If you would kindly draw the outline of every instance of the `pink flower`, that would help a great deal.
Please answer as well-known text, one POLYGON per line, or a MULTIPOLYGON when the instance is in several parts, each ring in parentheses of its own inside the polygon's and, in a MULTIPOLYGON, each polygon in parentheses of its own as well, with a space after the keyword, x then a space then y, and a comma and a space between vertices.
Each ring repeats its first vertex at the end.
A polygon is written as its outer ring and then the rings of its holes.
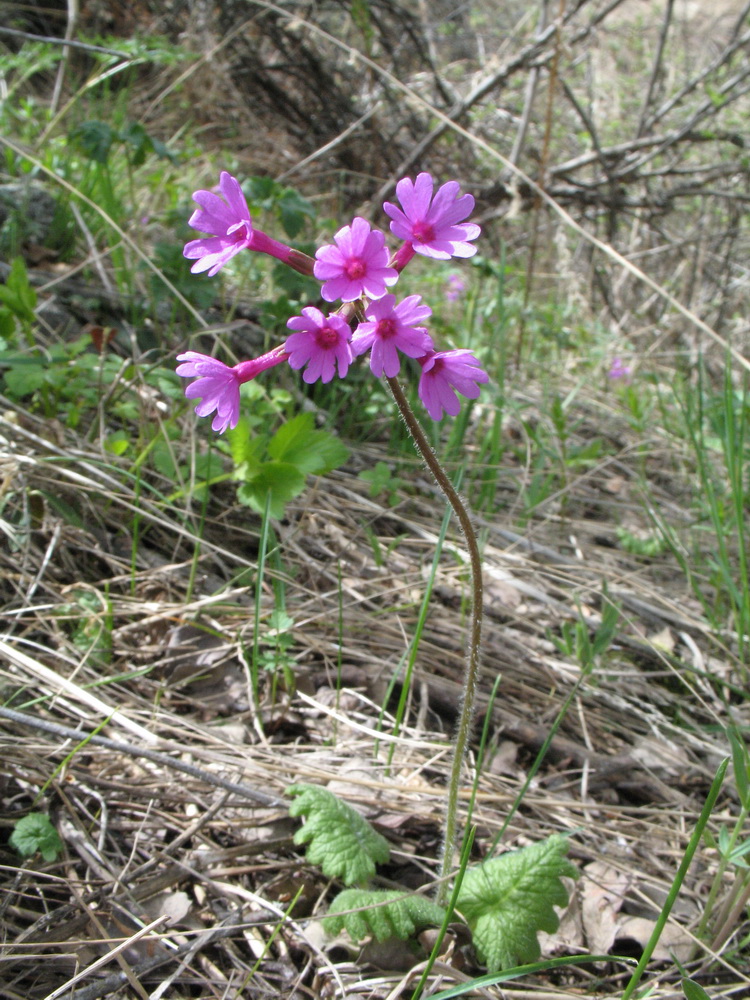
POLYGON ((385 235, 377 230, 372 230, 368 221, 357 216, 350 226, 344 226, 334 236, 335 245, 330 244, 317 249, 314 276, 324 282, 321 294, 326 302, 341 299, 345 302, 351 302, 365 295, 377 299, 385 294, 387 285, 393 285, 398 279, 398 273, 394 268, 388 267, 389 252, 385 245, 385 235))
POLYGON ((249 249, 268 254, 282 261, 301 273, 311 275, 313 263, 309 257, 269 237, 260 230, 254 229, 245 197, 237 179, 224 170, 220 176, 219 188, 222 198, 212 191, 200 190, 193 193, 193 199, 200 206, 189 219, 189 225, 196 230, 212 234, 210 237, 189 241, 182 252, 185 257, 196 261, 191 268, 192 273, 207 271, 209 276, 215 275, 231 258, 244 249, 249 249))
POLYGON ((344 377, 352 360, 352 352, 350 344, 352 330, 342 317, 334 314, 327 317, 315 307, 304 307, 301 316, 295 316, 286 323, 289 328, 296 331, 287 338, 284 348, 289 354, 289 364, 294 369, 299 369, 308 364, 303 376, 305 382, 312 383, 319 379, 324 383, 332 381, 337 365, 339 377, 344 377))
POLYGON ((196 415, 203 417, 216 410, 212 425, 213 430, 223 433, 228 427, 235 428, 239 418, 239 387, 242 383, 250 381, 263 371, 286 360, 288 356, 283 347, 278 347, 259 358, 243 362, 231 367, 209 356, 190 350, 176 357, 181 363, 175 370, 180 377, 196 377, 196 381, 189 384, 185 390, 185 398, 201 400, 195 408, 196 415))
POLYGON ((615 380, 622 380, 626 382, 629 382, 631 378, 631 368, 623 363, 620 357, 613 357, 610 369, 608 373, 608 378, 615 380))
POLYGON ((194 273, 208 271, 209 276, 216 274, 231 258, 251 244, 253 229, 250 213, 246 200, 238 181, 224 170, 220 177, 219 189, 224 200, 212 191, 200 190, 193 193, 193 199, 200 206, 189 219, 189 225, 199 231, 212 234, 211 238, 203 238, 186 243, 183 253, 185 257, 196 261, 190 270, 194 273))
POLYGON ((457 274, 451 274, 448 278, 444 294, 447 301, 456 301, 466 289, 465 281, 457 274))
MULTIPOLYGON (((482 231, 478 225, 470 223, 458 224, 470 215, 474 208, 474 198, 469 193, 459 196, 460 186, 457 181, 450 181, 442 185, 433 197, 434 180, 428 172, 421 172, 414 183, 407 177, 398 182, 396 192, 403 211, 389 201, 384 203, 384 210, 391 219, 390 227, 393 235, 411 245, 414 252, 436 259, 448 259, 452 257, 469 257, 475 254, 477 248, 467 241, 476 239, 482 231)), ((408 255, 401 263, 402 267, 408 260, 408 255)))
POLYGON ((394 294, 389 294, 369 304, 365 311, 367 322, 360 323, 352 340, 352 352, 357 357, 372 347, 370 366, 375 377, 381 377, 384 372, 387 377, 394 377, 400 370, 399 350, 410 357, 417 358, 433 350, 434 345, 425 328, 419 325, 431 315, 431 309, 422 303, 419 295, 408 296, 396 306, 394 294))
POLYGON ((472 400, 479 396, 479 384, 489 382, 489 376, 479 365, 479 361, 467 350, 451 350, 453 351, 431 353, 426 357, 418 359, 422 369, 418 390, 419 395, 429 414, 435 420, 441 420, 444 411, 452 416, 456 416, 460 409, 460 402, 455 393, 459 393, 472 400))

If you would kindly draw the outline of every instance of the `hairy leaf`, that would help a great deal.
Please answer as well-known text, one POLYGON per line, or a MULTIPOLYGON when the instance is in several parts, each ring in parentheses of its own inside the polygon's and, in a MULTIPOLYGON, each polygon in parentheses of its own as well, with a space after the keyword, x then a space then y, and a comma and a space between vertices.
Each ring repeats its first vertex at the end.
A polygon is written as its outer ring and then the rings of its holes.
POLYGON ((371 934, 379 942, 394 938, 405 940, 427 926, 440 926, 445 916, 444 908, 421 896, 409 895, 397 891, 346 889, 333 900, 328 914, 322 922, 327 934, 336 935, 344 928, 355 942, 371 934), (352 913, 341 913, 349 910, 359 910, 352 913))
POLYGON ((466 871, 456 905, 470 926, 478 956, 492 972, 539 959, 540 950, 536 934, 541 930, 553 934, 560 922, 552 906, 566 906, 568 901, 567 891, 560 880, 561 876, 577 877, 577 870, 564 856, 569 845, 566 837, 554 835, 546 840, 488 861, 466 871))
POLYGON ((385 838, 378 834, 361 815, 326 789, 306 784, 296 784, 287 789, 288 793, 298 797, 289 807, 290 816, 306 816, 306 824, 293 836, 296 844, 308 843, 306 857, 310 863, 319 865, 327 877, 340 877, 347 886, 367 881, 375 873, 375 864, 388 862, 390 856, 389 845, 385 838))

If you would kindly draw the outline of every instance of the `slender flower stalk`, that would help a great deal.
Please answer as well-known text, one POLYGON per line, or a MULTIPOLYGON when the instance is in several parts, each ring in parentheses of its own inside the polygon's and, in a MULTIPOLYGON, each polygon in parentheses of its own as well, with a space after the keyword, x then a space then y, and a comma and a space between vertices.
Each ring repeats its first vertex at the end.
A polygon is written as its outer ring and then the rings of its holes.
POLYGON ((478 541, 468 511, 436 456, 412 410, 396 377, 387 380, 395 401, 418 449, 452 508, 465 539, 469 555, 472 585, 471 616, 462 696, 446 802, 445 834, 440 874, 436 899, 441 906, 446 904, 449 886, 448 877, 452 871, 457 842, 458 804, 462 770, 472 726, 480 664, 480 648, 483 605, 483 585, 478 541))

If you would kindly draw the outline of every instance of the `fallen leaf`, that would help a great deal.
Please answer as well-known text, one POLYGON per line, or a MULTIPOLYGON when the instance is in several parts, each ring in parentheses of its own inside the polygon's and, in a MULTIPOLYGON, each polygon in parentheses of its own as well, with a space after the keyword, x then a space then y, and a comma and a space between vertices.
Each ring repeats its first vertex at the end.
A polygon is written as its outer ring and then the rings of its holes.
POLYGON ((657 632, 648 636, 648 640, 655 649, 666 652, 670 654, 674 652, 676 641, 674 635, 669 627, 665 626, 664 628, 657 632))
POLYGON ((632 881, 630 876, 601 861, 594 861, 584 868, 585 880, 582 884, 581 895, 582 922, 588 946, 591 952, 597 954, 608 954, 617 936, 619 923, 618 915, 632 881))
POLYGON ((143 907, 152 921, 164 915, 168 918, 168 926, 182 922, 189 912, 191 904, 190 898, 185 891, 171 891, 162 893, 148 900, 143 907))
MULTIPOLYGON (((653 959, 657 961, 672 961, 673 957, 683 963, 689 960, 692 953, 693 945, 692 939, 685 929, 676 923, 668 923, 664 928, 653 952, 653 959)), ((641 917, 631 917, 623 920, 619 925, 616 936, 616 941, 628 939, 635 941, 644 948, 650 939, 655 926, 655 921, 641 917)))

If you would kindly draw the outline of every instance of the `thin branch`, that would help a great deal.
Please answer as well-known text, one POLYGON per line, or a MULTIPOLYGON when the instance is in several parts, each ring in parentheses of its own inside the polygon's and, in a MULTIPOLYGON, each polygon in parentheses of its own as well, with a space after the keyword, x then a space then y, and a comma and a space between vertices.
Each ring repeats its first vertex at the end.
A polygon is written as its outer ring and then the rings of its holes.
POLYGON ((674 0, 667 0, 664 17, 645 97, 638 127, 636 137, 643 135, 646 129, 646 121, 656 85, 657 80, 662 72, 662 60, 667 37, 671 23, 674 4, 674 0))
POLYGON ((131 58, 129 54, 105 47, 64 38, 38 35, 0 25, 0 34, 54 45, 60 45, 79 49, 85 51, 96 52, 115 56, 126 61, 131 58))
POLYGON ((114 752, 126 754, 132 757, 145 759, 164 767, 189 775, 214 787, 227 791, 264 806, 286 808, 287 804, 283 800, 254 789, 247 785, 226 780, 199 767, 155 751, 99 736, 37 718, 31 715, 0 706, 0 717, 19 724, 62 738, 99 746, 114 752))
MULTIPOLYGON (((509 159, 514 165, 518 164, 525 141, 531 117, 540 71, 540 66, 533 66, 530 71, 525 90, 523 111, 512 149, 509 155, 509 159)), ((541 0, 537 38, 541 38, 545 31, 547 18, 547 0, 541 0)))
POLYGON ((646 128, 651 128, 664 117, 676 106, 682 103, 685 97, 696 89, 709 76, 728 62, 737 50, 747 45, 750 40, 750 31, 746 32, 740 37, 737 33, 750 12, 750 0, 747 1, 735 24, 735 28, 730 38, 734 38, 717 57, 697 75, 661 105, 652 118, 648 120, 646 128))

